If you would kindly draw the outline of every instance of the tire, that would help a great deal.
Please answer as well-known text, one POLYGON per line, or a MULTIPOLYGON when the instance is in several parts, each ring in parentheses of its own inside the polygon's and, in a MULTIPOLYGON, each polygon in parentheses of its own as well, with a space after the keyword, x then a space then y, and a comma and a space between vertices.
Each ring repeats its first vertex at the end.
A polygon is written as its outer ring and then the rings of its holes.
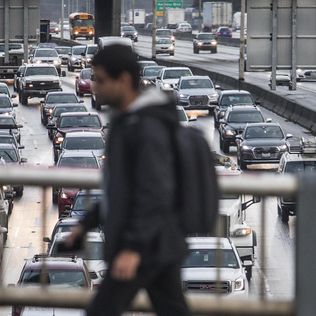
POLYGON ((55 189, 53 186, 52 191, 52 202, 53 204, 57 204, 58 200, 58 196, 57 192, 55 192, 56 187, 55 189))
POLYGON ((23 94, 23 92, 21 92, 21 97, 20 101, 22 105, 28 105, 28 97, 23 94))
POLYGON ((217 49, 215 50, 211 50, 211 54, 213 54, 217 53, 217 49))
POLYGON ((198 53, 198 50, 195 48, 193 48, 193 53, 196 54, 198 53))
POLYGON ((14 204, 12 200, 9 201, 9 205, 8 214, 11 215, 12 213, 14 204))
POLYGON ((247 170, 247 164, 242 161, 240 161, 239 164, 241 170, 247 170))
POLYGON ((249 266, 246 270, 246 277, 248 281, 250 281, 252 277, 252 265, 250 268, 249 266))
POLYGON ((14 191, 16 191, 16 197, 22 197, 23 195, 24 188, 22 185, 22 187, 14 191))
POLYGON ((92 108, 95 108, 96 107, 96 103, 93 97, 91 95, 91 104, 92 108))
POLYGON ((96 106, 95 107, 97 111, 101 111, 101 105, 97 103, 96 102, 96 106))
POLYGON ((284 208, 281 207, 281 221, 284 223, 288 223, 289 219, 289 211, 284 208))
POLYGON ((222 149, 225 154, 229 154, 230 145, 226 142, 224 140, 222 144, 222 149))
POLYGON ((58 160, 59 157, 57 152, 55 150, 54 152, 54 158, 53 156, 54 160, 55 165, 56 164, 58 160))
POLYGON ((170 56, 174 56, 175 54, 174 53, 170 53, 170 56))

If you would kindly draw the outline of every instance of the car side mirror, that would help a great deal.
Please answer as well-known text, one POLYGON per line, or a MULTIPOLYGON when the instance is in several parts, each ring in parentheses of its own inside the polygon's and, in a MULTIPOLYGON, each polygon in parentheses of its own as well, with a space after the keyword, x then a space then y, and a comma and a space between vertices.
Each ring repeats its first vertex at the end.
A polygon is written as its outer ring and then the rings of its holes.
POLYGON ((46 101, 42 100, 41 99, 40 104, 44 104, 45 102, 46 101))
POLYGON ((66 77, 66 71, 63 70, 61 73, 62 78, 63 77, 66 77))
POLYGON ((84 100, 80 99, 79 102, 80 103, 84 103, 84 100))
POLYGON ((14 194, 11 192, 5 192, 5 199, 8 200, 12 200, 14 198, 14 194))
POLYGON ((293 136, 292 134, 286 134, 286 139, 290 139, 294 137, 293 136))
POLYGON ((255 204, 256 203, 260 203, 261 201, 261 197, 259 196, 253 196, 253 203, 255 204))
POLYGON ((210 104, 213 105, 218 105, 218 101, 211 101, 210 104))
POLYGON ((158 78, 157 76, 157 80, 161 80, 161 79, 160 75, 158 78))
POLYGON ((71 54, 73 53, 68 53, 69 56, 73 55, 71 54))
POLYGON ((13 103, 12 106, 14 107, 18 107, 18 104, 17 103, 13 103))
POLYGON ((84 57, 85 57, 85 53, 81 53, 81 56, 84 57))
POLYGON ((109 123, 106 123, 105 126, 104 124, 102 128, 104 129, 108 129, 109 127, 109 123))
POLYGON ((272 119, 271 118, 267 118, 266 121, 266 123, 271 123, 272 121, 272 119))
POLYGON ((255 103, 255 105, 262 105, 262 102, 258 100, 256 100, 255 103))
POLYGON ((21 124, 19 124, 15 127, 19 128, 23 128, 23 125, 21 124))
POLYGON ((244 260, 242 264, 243 267, 245 268, 253 266, 253 262, 250 260, 244 260))
MULTIPOLYGON (((219 122, 221 124, 226 124, 225 120, 224 119, 220 119, 219 122)), ((237 134, 237 136, 238 136, 238 135, 237 134)))
POLYGON ((242 135, 238 134, 239 135, 236 135, 235 139, 238 140, 242 141, 241 140, 243 139, 242 135))
POLYGON ((21 163, 27 163, 28 159, 27 161, 27 158, 21 158, 21 163))
POLYGON ((18 96, 16 94, 12 94, 11 97, 12 98, 16 98, 18 96))
POLYGON ((197 121, 197 117, 190 117, 189 120, 189 122, 197 121))
POLYGON ((48 243, 52 242, 50 241, 52 240, 48 237, 43 237, 43 242, 48 243))
POLYGON ((219 85, 215 85, 215 89, 218 90, 222 90, 222 87, 219 85))
POLYGON ((46 127, 48 129, 55 129, 55 124, 53 123, 48 123, 46 127))
POLYGON ((24 145, 20 145, 19 147, 18 145, 18 149, 25 149, 25 146, 24 145))

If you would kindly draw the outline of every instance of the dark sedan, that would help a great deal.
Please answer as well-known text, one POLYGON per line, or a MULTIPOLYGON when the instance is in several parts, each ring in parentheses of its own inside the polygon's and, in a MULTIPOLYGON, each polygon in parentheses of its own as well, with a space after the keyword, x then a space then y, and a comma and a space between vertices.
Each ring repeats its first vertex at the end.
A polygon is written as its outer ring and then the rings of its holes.
POLYGON ((241 169, 246 169, 248 164, 254 164, 267 163, 278 164, 282 155, 288 151, 287 140, 293 136, 290 134, 285 135, 279 124, 273 123, 259 123, 255 124, 248 124, 242 135, 236 135, 237 151, 237 159, 241 169))
POLYGON ((86 69, 82 69, 79 76, 76 76, 76 78, 75 87, 77 96, 83 97, 85 93, 86 94, 91 94, 91 68, 84 68, 86 69))

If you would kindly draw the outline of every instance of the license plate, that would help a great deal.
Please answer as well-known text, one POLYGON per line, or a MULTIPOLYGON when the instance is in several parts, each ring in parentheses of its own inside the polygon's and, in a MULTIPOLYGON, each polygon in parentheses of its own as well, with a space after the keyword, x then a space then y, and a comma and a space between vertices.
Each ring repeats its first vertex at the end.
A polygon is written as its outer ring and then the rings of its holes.
POLYGON ((270 158, 271 154, 269 153, 262 153, 262 157, 265 158, 270 158))

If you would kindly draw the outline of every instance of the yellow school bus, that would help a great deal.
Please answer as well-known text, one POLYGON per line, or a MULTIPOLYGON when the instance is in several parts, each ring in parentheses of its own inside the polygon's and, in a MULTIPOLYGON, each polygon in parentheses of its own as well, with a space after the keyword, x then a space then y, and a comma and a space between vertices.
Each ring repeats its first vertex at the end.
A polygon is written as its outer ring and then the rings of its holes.
POLYGON ((93 38, 95 34, 95 28, 94 26, 95 22, 94 17, 92 14, 86 13, 73 13, 69 15, 70 37, 70 38, 74 40, 78 37, 84 37, 87 39, 93 39, 93 38))

